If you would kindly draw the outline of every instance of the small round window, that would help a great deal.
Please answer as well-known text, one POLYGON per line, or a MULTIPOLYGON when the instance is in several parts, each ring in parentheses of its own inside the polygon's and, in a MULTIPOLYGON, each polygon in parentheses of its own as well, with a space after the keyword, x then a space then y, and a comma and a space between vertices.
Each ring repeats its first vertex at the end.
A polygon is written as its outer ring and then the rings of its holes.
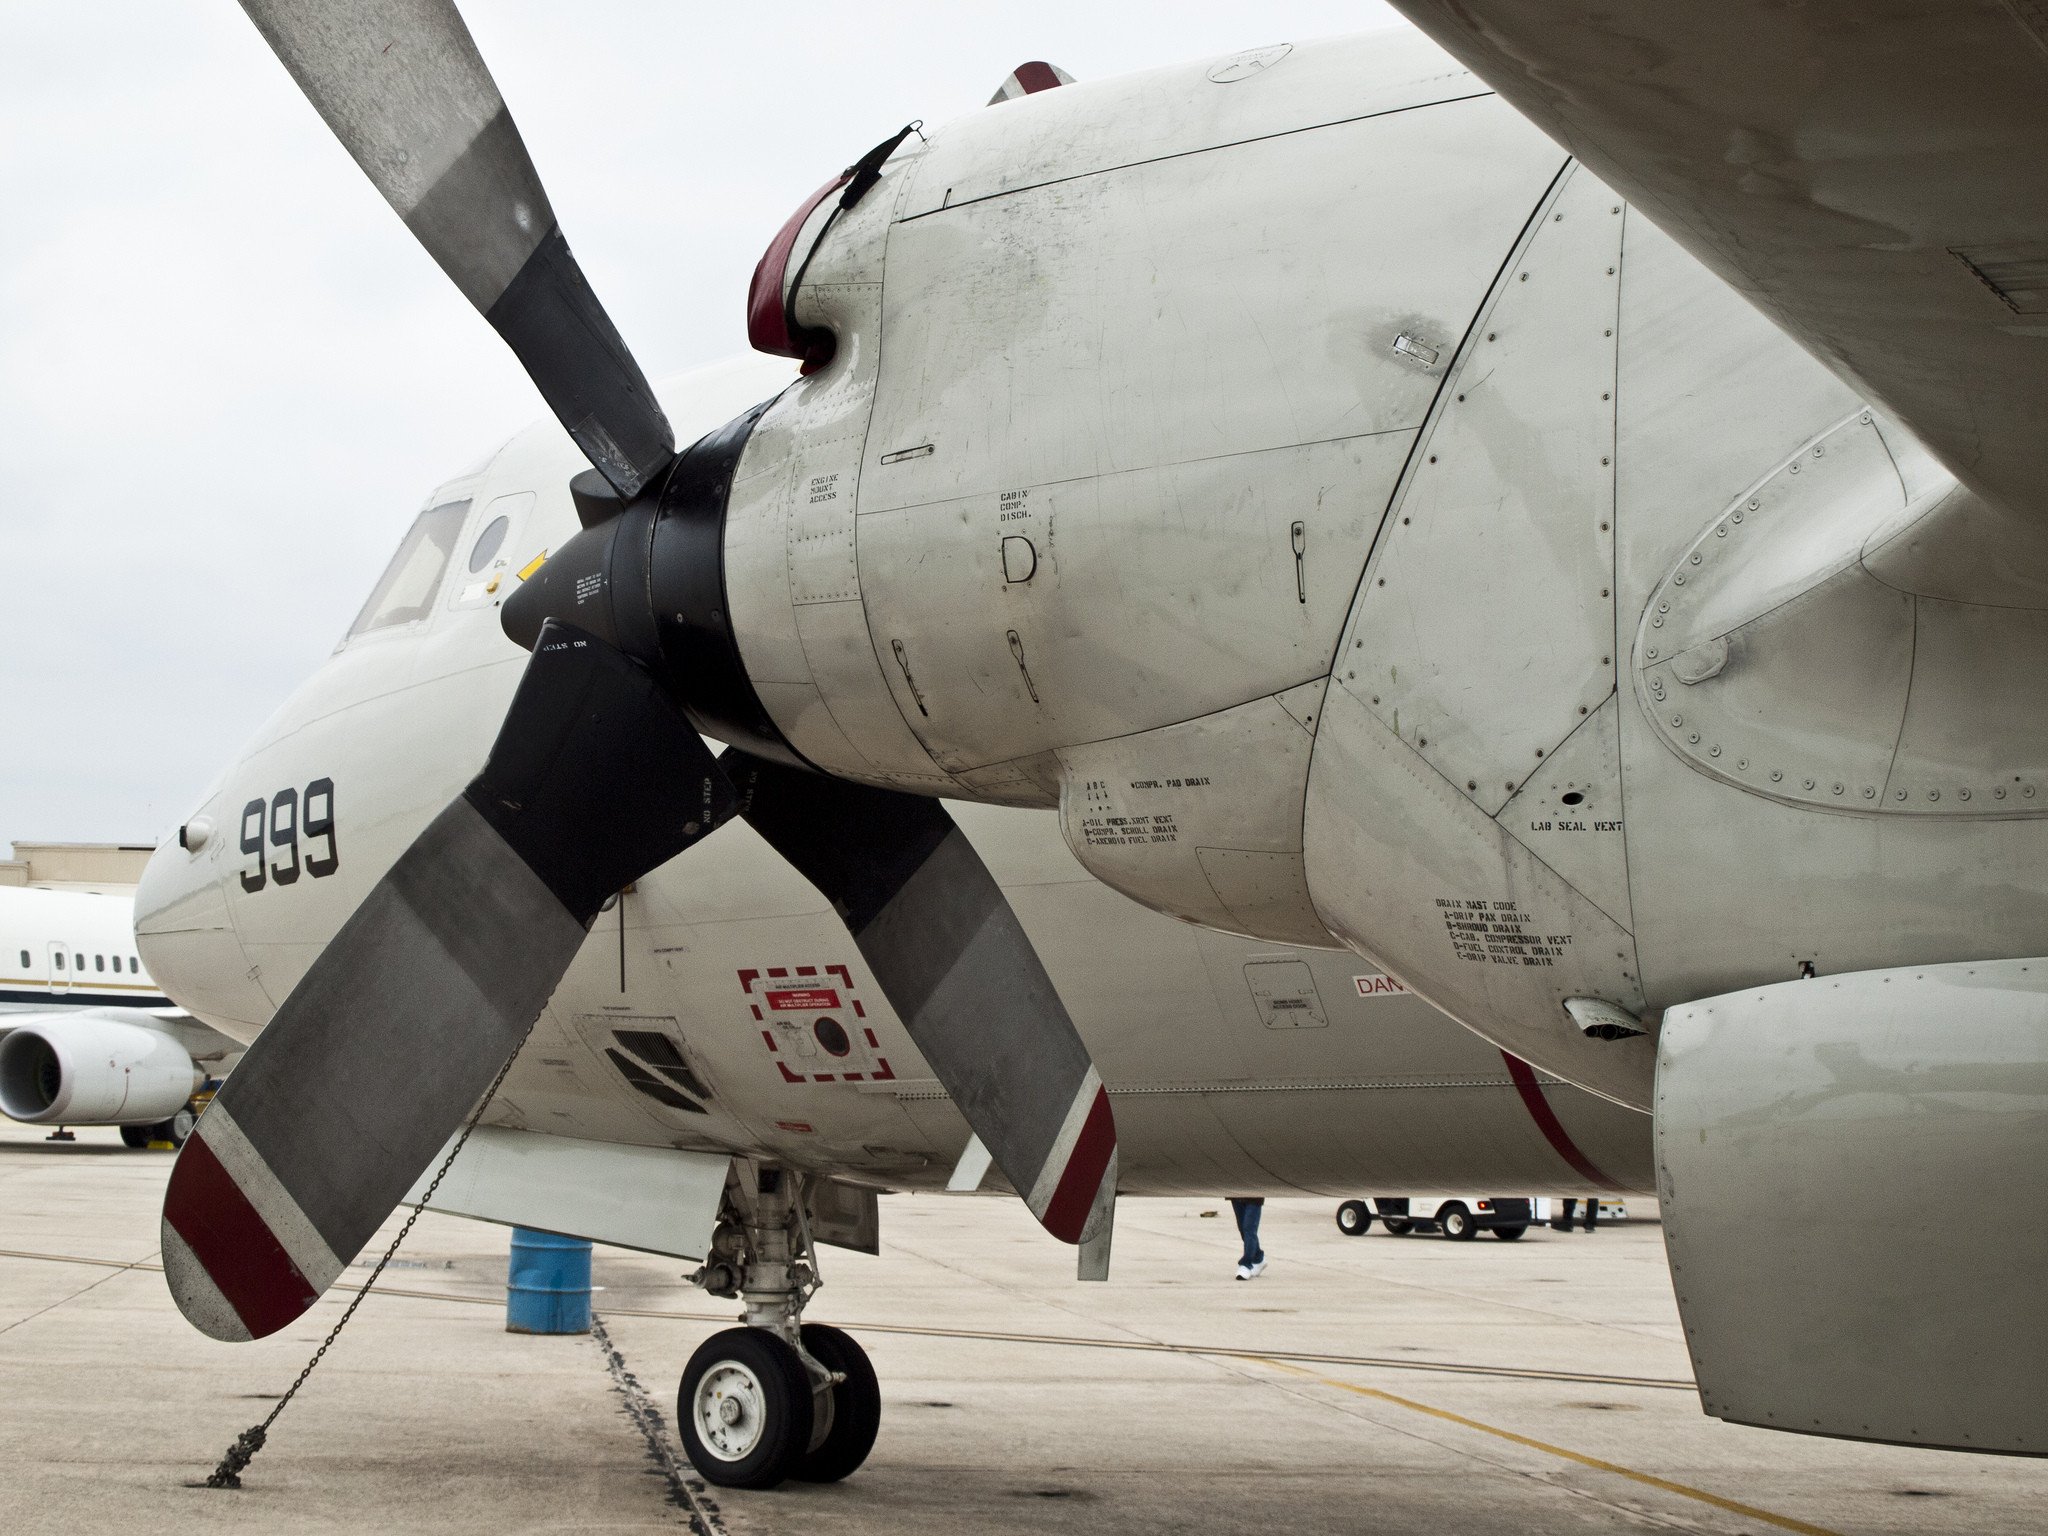
POLYGON ((472 550, 467 567, 472 574, 479 573, 497 554, 503 544, 509 528, 509 517, 499 516, 492 520, 480 534, 472 550))

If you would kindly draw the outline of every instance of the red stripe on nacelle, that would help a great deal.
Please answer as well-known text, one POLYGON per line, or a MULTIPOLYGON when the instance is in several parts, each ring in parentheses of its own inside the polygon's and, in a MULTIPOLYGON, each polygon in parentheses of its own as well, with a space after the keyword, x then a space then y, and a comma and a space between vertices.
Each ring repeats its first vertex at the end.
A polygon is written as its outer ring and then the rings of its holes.
POLYGON ((166 1192, 163 1217, 189 1247, 254 1339, 271 1335, 297 1319, 318 1300, 318 1295, 205 1141, 202 1130, 194 1132, 181 1151, 166 1192))
MULTIPOLYGON (((814 354, 828 356, 829 333, 806 333, 794 328, 784 290, 795 242, 808 218, 827 197, 847 182, 843 172, 807 198, 777 233, 758 263, 750 283, 747 304, 748 330, 751 347, 766 353, 810 360, 814 354)), ((771 975, 788 973, 771 971, 771 975)))
POLYGON ((1501 1053, 1516 1087, 1531 1117, 1555 1151, 1580 1175, 1600 1188, 1616 1192, 1623 1192, 1625 1187, 1605 1174, 1576 1146, 1551 1107, 1529 1063, 1505 1051, 1501 1053))
POLYGON ((1056 1188, 1040 1221, 1049 1233, 1061 1241, 1072 1244, 1078 1243, 1117 1142, 1106 1090, 1100 1086, 1056 1188))

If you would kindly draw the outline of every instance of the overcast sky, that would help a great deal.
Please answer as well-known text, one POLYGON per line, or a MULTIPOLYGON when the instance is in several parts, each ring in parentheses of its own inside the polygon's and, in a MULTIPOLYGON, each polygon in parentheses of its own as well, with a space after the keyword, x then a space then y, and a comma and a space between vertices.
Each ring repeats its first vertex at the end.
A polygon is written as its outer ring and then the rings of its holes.
MULTIPOLYGON (((0 670, 8 729, 0 762, 0 839, 155 841, 171 829, 261 721, 328 655, 426 492, 544 410, 529 382, 334 142, 232 0, 5 0, 0 18, 0 557, 0 670)), ((1263 44, 1394 25, 1377 0, 1103 5, 1099 0, 714 6, 620 0, 471 0, 464 8, 591 281, 648 372, 659 378, 744 350, 743 297, 753 262, 790 209, 825 177, 912 117, 937 123, 979 108, 1013 66, 1037 57, 1092 78, 1263 44)))

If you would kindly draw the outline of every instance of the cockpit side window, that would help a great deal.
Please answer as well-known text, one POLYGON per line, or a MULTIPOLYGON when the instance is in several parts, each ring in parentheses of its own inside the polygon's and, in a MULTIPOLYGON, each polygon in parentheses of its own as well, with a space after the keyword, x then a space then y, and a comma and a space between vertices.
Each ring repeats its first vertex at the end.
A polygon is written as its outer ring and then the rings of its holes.
POLYGON ((349 632, 351 636, 427 618, 470 504, 467 499, 438 505, 418 515, 349 632))

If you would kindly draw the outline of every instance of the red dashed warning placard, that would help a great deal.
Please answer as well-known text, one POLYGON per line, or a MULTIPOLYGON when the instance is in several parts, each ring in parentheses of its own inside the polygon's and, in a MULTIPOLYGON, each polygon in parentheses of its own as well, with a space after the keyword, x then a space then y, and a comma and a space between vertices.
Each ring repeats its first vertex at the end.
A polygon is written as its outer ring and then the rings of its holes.
POLYGON ((743 968, 735 972, 755 1023, 783 1081, 791 1084, 878 1081, 893 1081, 896 1076, 871 1029, 850 966, 838 965, 743 968))

